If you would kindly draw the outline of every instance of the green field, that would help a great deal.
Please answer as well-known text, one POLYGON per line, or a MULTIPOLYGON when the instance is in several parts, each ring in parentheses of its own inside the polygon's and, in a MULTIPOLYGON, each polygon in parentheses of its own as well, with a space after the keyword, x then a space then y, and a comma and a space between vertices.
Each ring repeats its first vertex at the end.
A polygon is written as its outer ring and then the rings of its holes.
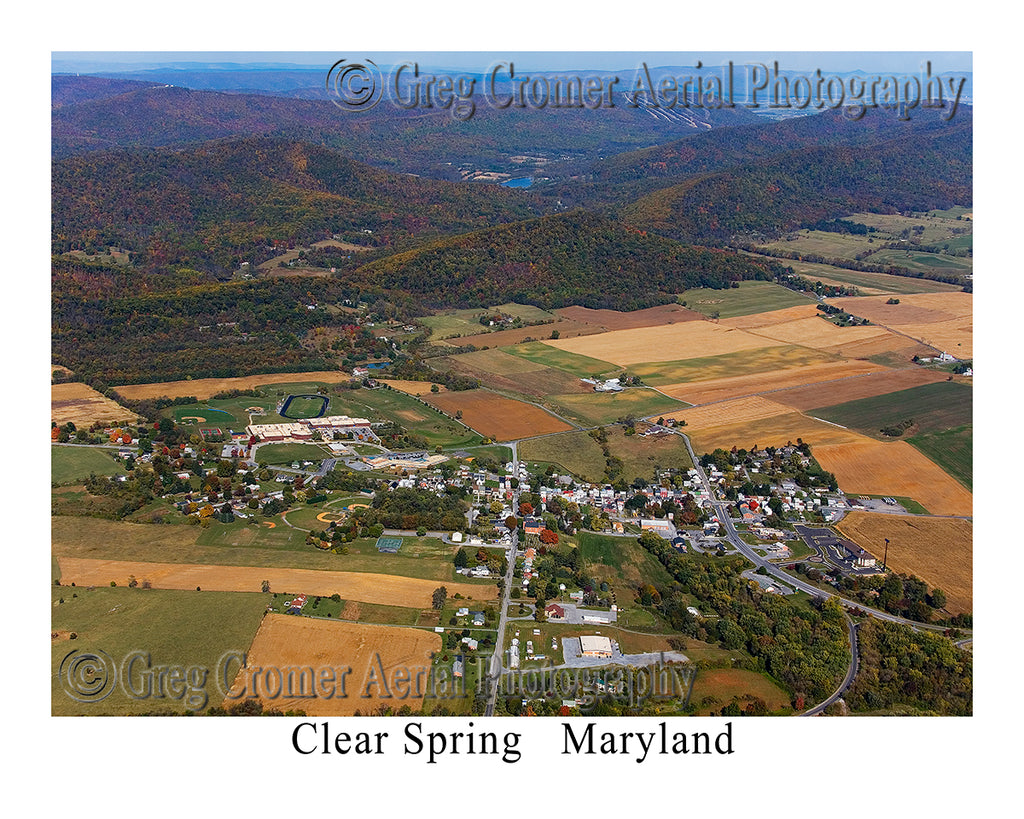
POLYGON ((512 457, 512 453, 510 448, 502 445, 486 445, 482 446, 466 447, 465 450, 473 460, 482 458, 495 460, 501 463, 506 463, 510 461, 512 457))
POLYGON ((648 582, 661 587, 671 586, 673 580, 661 563, 642 548, 634 537, 624 537, 598 534, 584 531, 577 534, 577 541, 588 573, 600 581, 607 581, 615 592, 617 605, 625 612, 640 606, 634 600, 638 586, 648 582))
POLYGON ((342 555, 320 550, 305 543, 306 532, 286 526, 278 516, 269 521, 277 524, 272 530, 261 523, 269 519, 259 516, 260 525, 239 521, 229 524, 214 523, 207 529, 185 525, 132 524, 95 518, 53 516, 52 521, 53 555, 113 560, 328 570, 391 574, 402 576, 493 585, 493 581, 469 579, 455 573, 453 562, 455 547, 430 538, 408 538, 397 555, 378 554, 373 538, 358 538, 347 545, 350 554, 342 555))
MULTIPOLYGON (((297 396, 292 398, 287 408, 288 417, 294 419, 303 419, 317 417, 318 418, 325 403, 321 399, 297 396)), ((325 409, 323 414, 327 414, 325 409)))
MULTIPOLYGON (((270 597, 257 593, 202 592, 98 587, 92 590, 54 586, 51 631, 77 633, 77 639, 56 639, 51 642, 51 706, 53 715, 109 715, 166 712, 181 713, 188 710, 184 698, 194 696, 193 710, 203 711, 222 702, 215 680, 219 660, 229 651, 247 652, 270 597), (177 698, 134 698, 117 685, 103 701, 81 704, 66 694, 58 671, 64 658, 71 652, 105 652, 120 673, 122 661, 133 651, 148 652, 152 666, 202 667, 210 671, 204 685, 197 684, 177 698)), ((143 692, 145 664, 133 665, 132 686, 143 692)))
POLYGON ((958 274, 968 274, 973 271, 972 258, 957 257, 915 250, 911 249, 907 251, 892 249, 883 249, 871 255, 866 261, 873 264, 890 264, 906 268, 913 271, 930 272, 938 272, 958 274))
POLYGON ((950 429, 914 436, 906 440, 940 466, 949 474, 973 491, 973 427, 969 425, 950 429))
POLYGON ((565 351, 541 342, 529 342, 502 348, 506 352, 541 365, 559 369, 582 378, 620 372, 621 368, 611 363, 593 358, 565 351))
POLYGON ((919 436, 971 425, 973 390, 969 385, 953 382, 938 382, 883 395, 810 410, 810 413, 825 420, 858 430, 874 437, 880 437, 880 429, 910 419, 914 421, 914 434, 919 436))
POLYGON ((308 461, 319 462, 331 456, 330 451, 316 444, 294 443, 272 443, 260 445, 256 453, 256 459, 259 464, 286 465, 296 461, 308 461))
POLYGON ((678 295, 678 300, 685 303, 687 308, 708 315, 715 313, 721 318, 729 318, 777 310, 812 303, 813 299, 770 282, 754 281, 742 281, 737 288, 718 289, 698 288, 690 289, 678 295))
POLYGON ((344 390, 331 396, 330 415, 345 415, 367 418, 372 421, 384 419, 395 421, 410 432, 425 439, 429 447, 442 446, 458 448, 483 443, 483 437, 443 415, 414 397, 396 390, 378 389, 371 390, 361 389, 357 390, 344 390))
POLYGON ((491 327, 480 324, 479 319, 482 315, 500 313, 520 318, 525 322, 554 321, 557 316, 539 307, 510 303, 485 309, 444 310, 433 315, 417 318, 418 322, 432 329, 433 340, 478 334, 507 328, 503 326, 491 327))
POLYGON ((79 482, 88 478, 90 474, 103 475, 125 474, 123 462, 113 457, 112 450, 104 450, 73 446, 51 445, 51 483, 64 484, 79 482))
POLYGON ((519 446, 519 456, 521 460, 555 465, 560 471, 567 472, 591 482, 601 481, 605 468, 605 459, 600 445, 585 432, 576 431, 525 440, 519 446))
POLYGON ((589 393, 548 396, 546 400, 559 414, 576 421, 585 426, 605 425, 624 417, 640 418, 661 413, 669 413, 686 408, 691 405, 668 397, 651 389, 639 388, 631 388, 617 393, 589 393))

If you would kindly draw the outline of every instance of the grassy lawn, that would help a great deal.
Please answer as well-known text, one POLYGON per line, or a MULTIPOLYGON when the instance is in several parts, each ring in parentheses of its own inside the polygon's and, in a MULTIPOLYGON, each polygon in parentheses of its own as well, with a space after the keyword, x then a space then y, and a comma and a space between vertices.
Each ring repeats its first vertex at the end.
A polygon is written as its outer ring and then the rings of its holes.
POLYGON ((103 450, 72 446, 51 445, 51 482, 62 485, 86 480, 91 474, 102 475, 125 474, 123 461, 114 458, 110 450, 103 450))
POLYGON ((643 622, 643 615, 635 615, 633 611, 639 609, 652 618, 652 614, 640 608, 635 601, 636 590, 640 585, 649 582, 659 586, 670 586, 673 580, 660 562, 640 547, 635 538, 604 535, 581 531, 576 537, 588 573, 599 581, 607 582, 615 593, 616 603, 620 610, 619 617, 638 628, 668 631, 659 621, 649 623, 643 622))
POLYGON ((915 422, 915 435, 925 435, 972 424, 973 387, 955 382, 937 382, 878 396, 810 410, 814 415, 835 423, 858 430, 874 437, 880 437, 880 429, 911 419, 915 422))
POLYGON ((511 460, 512 453, 510 448, 502 445, 487 445, 485 446, 477 446, 464 448, 471 458, 475 459, 491 459, 505 464, 511 460))
POLYGON ((512 354, 533 362, 565 371, 582 378, 620 372, 622 368, 611 363, 586 356, 565 351, 541 342, 529 342, 504 348, 504 352, 512 354))
POLYGON ((679 302, 685 302, 687 308, 708 315, 716 312, 720 318, 729 318, 777 310, 814 302, 810 298, 770 282, 752 281, 739 282, 739 287, 722 289, 696 288, 685 291, 678 296, 679 302))
MULTIPOLYGON (((187 708, 181 699, 134 699, 117 686, 108 697, 97 703, 80 703, 69 697, 62 688, 58 670, 62 660, 70 651, 104 651, 119 669, 122 661, 131 651, 149 652, 153 666, 179 665, 204 667, 210 672, 204 686, 196 685, 198 711, 222 702, 214 679, 220 658, 228 651, 248 651, 270 596, 257 593, 200 592, 97 587, 93 591, 54 586, 51 630, 63 633, 76 632, 77 639, 56 639, 51 642, 52 678, 51 701, 53 715, 134 714, 158 711, 184 712, 187 708), (209 701, 203 702, 203 691, 209 701)), ((135 674, 133 680, 137 690, 141 684, 141 674, 135 674)))
POLYGON ((414 397, 395 390, 382 389, 362 390, 345 390, 342 394, 332 394, 329 414, 369 418, 371 421, 384 419, 396 422, 413 434, 423 437, 431 449, 437 445, 459 448, 483 443, 483 437, 443 415, 414 397))
POLYGON ((548 396, 547 401, 558 413, 585 425, 604 425, 625 417, 639 418, 660 413, 669 413, 683 409, 691 405, 668 397, 651 389, 639 388, 632 388, 616 393, 590 393, 548 396))
POLYGON ((914 436, 906 440, 940 466, 949 474, 973 491, 973 425, 966 425, 961 427, 914 436))

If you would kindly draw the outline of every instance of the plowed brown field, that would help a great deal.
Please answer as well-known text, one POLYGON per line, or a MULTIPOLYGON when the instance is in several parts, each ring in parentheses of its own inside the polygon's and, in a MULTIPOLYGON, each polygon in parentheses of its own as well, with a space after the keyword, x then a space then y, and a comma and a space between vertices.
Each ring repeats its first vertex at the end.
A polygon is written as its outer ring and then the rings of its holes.
MULTIPOLYGON (((432 654, 441 648, 441 636, 428 630, 330 621, 269 613, 265 616, 246 656, 246 666, 238 672, 224 706, 253 695, 266 707, 283 711, 300 710, 311 716, 349 716, 357 710, 365 714, 383 704, 395 707, 406 705, 418 711, 426 694, 432 654)), ((303 738, 313 742, 317 737, 311 735, 303 738)))
POLYGON ((504 397, 485 390, 469 390, 427 395, 424 399, 434 406, 453 416, 461 410, 463 423, 480 433, 497 441, 505 441, 568 430, 573 428, 536 406, 504 397))
POLYGON ((853 378, 849 378, 787 390, 772 394, 772 400, 800 410, 829 406, 859 399, 871 397, 945 380, 947 374, 920 368, 878 371, 853 378))
MULTIPOLYGON (((439 586, 438 581, 371 573, 326 571, 288 568, 272 568, 121 561, 86 558, 58 557, 62 583, 68 585, 73 582, 80 586, 107 586, 112 581, 125 587, 133 574, 138 581, 149 580, 154 588, 177 589, 203 589, 211 591, 244 591, 259 592, 263 581, 268 580, 272 590, 296 594, 303 593, 326 596, 338 593, 343 599, 415 608, 430 608, 433 591, 439 586)), ((458 593, 479 600, 496 598, 496 586, 444 582, 450 596, 458 593)))
POLYGON ((866 439, 861 442, 819 446, 814 449, 814 456, 824 469, 835 474, 840 488, 846 492, 909 497, 921 503, 931 514, 969 516, 973 515, 973 497, 969 491, 908 443, 901 441, 883 443, 866 439))
POLYGON ((887 561, 888 566, 896 571, 916 575, 933 587, 941 588, 947 595, 947 609, 954 613, 971 612, 972 606, 973 524, 964 520, 851 512, 836 526, 843 534, 869 551, 880 561, 883 557, 885 537, 890 539, 887 561))

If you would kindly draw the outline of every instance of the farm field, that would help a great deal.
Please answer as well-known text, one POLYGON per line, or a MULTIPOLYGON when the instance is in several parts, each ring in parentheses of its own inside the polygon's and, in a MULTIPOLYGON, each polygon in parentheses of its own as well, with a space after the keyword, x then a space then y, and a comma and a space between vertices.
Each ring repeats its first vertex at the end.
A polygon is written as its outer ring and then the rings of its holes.
POLYGON ((885 373, 881 367, 872 363, 856 361, 831 361, 806 366, 775 370, 762 373, 661 386, 661 391, 692 404, 701 404, 751 395, 770 393, 773 400, 789 403, 785 398, 789 391, 809 385, 808 389, 827 390, 838 384, 861 379, 867 373, 885 373))
POLYGON ((685 291, 677 296, 681 302, 685 302, 688 309, 699 312, 707 316, 716 313, 719 318, 728 318, 777 310, 814 303, 813 299, 771 282, 751 281, 741 281, 738 288, 715 289, 696 288, 685 291))
POLYGON ((800 319, 749 329, 748 332, 777 343, 797 344, 818 349, 825 349, 890 335, 889 331, 882 327, 873 326, 840 327, 819 316, 800 319))
POLYGON ((771 373, 781 370, 814 367, 825 364, 834 364, 840 361, 838 356, 795 345, 770 346, 757 350, 755 354, 743 352, 681 360, 634 364, 629 367, 629 372, 641 377, 645 383, 660 387, 670 387, 682 383, 710 381, 725 378, 771 373))
POLYGON ((803 303, 773 310, 759 311, 721 319, 718 323, 729 328, 748 329, 778 325, 793 321, 820 316, 821 312, 817 308, 817 303, 809 300, 803 303))
POLYGON ((597 309, 575 306, 559 309, 557 313, 566 318, 593 326, 601 331, 625 329, 648 326, 656 326, 684 321, 703 320, 704 315, 678 304, 669 304, 660 306, 627 312, 604 309, 597 309))
POLYGON ((738 668, 708 668, 698 670, 691 693, 690 701, 697 709, 694 713, 698 715, 706 715, 718 710, 738 698, 741 710, 746 706, 745 697, 752 696, 764 701, 769 712, 791 712, 790 695, 766 675, 738 668))
POLYGON ((816 417, 878 437, 881 429, 912 419, 915 425, 910 429, 911 434, 923 434, 966 425, 972 422, 973 387, 964 384, 942 380, 896 391, 809 410, 816 417))
POLYGON ((755 444, 762 446, 780 446, 800 438, 813 447, 828 444, 836 444, 871 441, 858 433, 816 420, 800 412, 790 412, 748 422, 730 423, 699 429, 684 429, 692 443, 696 453, 710 452, 717 448, 730 449, 734 446, 750 449, 755 444))
POLYGON ((98 422, 106 424, 135 421, 139 416, 81 382, 70 382, 51 385, 51 420, 60 425, 72 422, 77 426, 86 427, 98 422))
MULTIPOLYGON (((616 365, 608 361, 572 352, 562 347, 554 346, 556 342, 543 342, 539 341, 515 345, 507 349, 506 352, 533 362, 539 366, 550 367, 564 371, 579 378, 591 377, 597 375, 612 374, 618 371, 616 365)), ((575 339, 564 343, 572 343, 575 339)))
POLYGON ((132 400, 140 400, 145 398, 193 396, 200 400, 206 400, 212 395, 232 389, 250 389, 261 385, 303 382, 344 383, 351 379, 351 374, 340 371, 317 371, 311 372, 276 373, 227 378, 215 378, 119 386, 114 388, 124 398, 132 400))
MULTIPOLYGON (((247 653, 248 671, 240 669, 224 706, 256 689, 264 706, 284 711, 300 710, 311 716, 349 716, 358 711, 366 714, 381 705, 396 707, 395 688, 391 697, 374 681, 383 678, 393 683, 396 671, 407 670, 414 681, 421 672, 424 689, 431 664, 431 654, 441 648, 441 636, 427 630, 312 619, 269 613, 263 620, 247 653), (286 687, 277 697, 271 697, 272 689, 264 693, 263 678, 253 676, 253 668, 311 668, 317 681, 316 697, 288 697, 286 687), (321 685, 317 671, 328 668, 338 672, 334 684, 321 685), (341 669, 351 668, 350 676, 342 677, 341 669)), ((399 701, 417 711, 422 707, 423 695, 410 684, 409 696, 399 701)))
POLYGON ((677 412, 667 416, 686 423, 686 432, 730 424, 750 423, 790 413, 791 409, 784 405, 760 396, 750 396, 714 403, 677 412))
MULTIPOLYGON (((820 281, 824 284, 833 286, 856 287, 862 295, 900 295, 918 293, 943 292, 959 291, 961 288, 957 285, 934 281, 927 279, 853 270, 825 264, 786 259, 783 264, 793 268, 794 272, 812 281, 820 281)), ((762 255, 758 258, 770 258, 762 255)))
POLYGON ((847 494, 859 493, 910 497, 918 502, 933 515, 973 516, 973 497, 966 488, 906 441, 884 442, 864 440, 842 444, 824 444, 814 448, 814 455, 822 467, 835 475, 839 485, 847 494))
POLYGON ((457 412, 462 411, 462 421, 476 431, 494 440, 503 441, 568 430, 568 425, 538 407, 501 396, 486 390, 481 389, 432 395, 428 399, 431 404, 454 416, 457 412))
MULTIPOLYGON (((349 544, 350 554, 341 556, 305 544, 305 531, 288 527, 278 515, 272 520, 262 519, 258 526, 238 521, 231 524, 215 524, 206 529, 185 525, 155 525, 56 515, 51 518, 53 556, 59 558, 68 557, 142 562, 200 564, 382 574, 442 581, 448 583, 459 578, 450 559, 455 548, 429 538, 407 540, 398 555, 379 554, 373 538, 358 538, 349 544)), ((486 591, 486 580, 466 584, 486 591)))
POLYGON ((548 340, 543 344, 565 352, 611 362, 622 367, 632 364, 680 360, 689 357, 705 357, 777 346, 777 342, 711 322, 682 322, 677 324, 612 331, 598 335, 565 340, 548 340))
POLYGON ((557 331, 559 337, 567 338, 599 332, 599 328, 592 325, 563 318, 557 318, 553 322, 537 325, 528 325, 524 327, 506 329, 472 335, 467 335, 437 342, 441 345, 454 347, 471 345, 481 348, 502 348, 550 337, 557 331))
POLYGON ((788 389, 772 394, 772 399, 795 409, 806 411, 827 401, 832 405, 905 391, 913 387, 945 381, 945 375, 936 371, 919 368, 896 370, 884 370, 864 362, 851 362, 851 366, 864 364, 873 370, 856 376, 788 389))
POLYGON ((440 384, 432 384, 432 382, 395 380, 378 379, 379 382, 385 384, 393 389, 410 395, 421 396, 432 391, 431 386, 437 386, 438 391, 445 391, 448 389, 440 384))
POLYGON ((634 387, 615 393, 601 393, 593 392, 582 394, 556 395, 549 396, 547 400, 559 413, 586 426, 604 425, 623 417, 639 418, 655 414, 667 414, 685 407, 684 403, 668 397, 654 390, 638 387, 634 387))
POLYGON ((897 368, 905 368, 913 364, 913 356, 928 356, 934 354, 933 350, 915 340, 893 332, 872 337, 850 341, 841 342, 837 345, 823 348, 824 352, 837 354, 845 358, 868 360, 881 365, 897 368))
MULTIPOLYGON (((622 478, 631 483, 636 477, 653 480, 655 468, 672 466, 685 469, 691 468, 692 464, 683 437, 671 434, 655 436, 626 436, 622 427, 611 427, 606 430, 609 452, 622 461, 622 478)), ((525 461, 554 464, 563 470, 595 483, 603 480, 606 465, 601 446, 585 432, 578 431, 524 441, 519 446, 520 458, 525 461)))
POLYGON ((582 382, 580 378, 563 370, 541 365, 496 349, 490 349, 433 361, 434 366, 448 368, 455 372, 479 379, 484 386, 497 390, 534 397, 542 397, 552 393, 592 392, 592 387, 582 382))
MULTIPOLYGON (((141 562, 65 557, 58 557, 62 581, 80 586, 107 586, 113 581, 126 587, 132 574, 140 581, 149 580, 155 588, 193 590, 197 587, 210 591, 259 592, 264 579, 269 581, 271 590, 329 596, 336 593, 347 600, 415 608, 430 608, 432 592, 437 588, 437 581, 375 573, 223 565, 141 562)), ((497 596, 496 586, 446 582, 449 594, 459 593, 478 600, 493 599, 497 596)))
POLYGON ((878 296, 836 299, 835 304, 856 315, 867 318, 875 323, 895 328, 900 332, 960 358, 970 358, 973 353, 973 295, 961 292, 914 294, 900 297, 900 304, 888 305, 886 299, 878 296))
POLYGON ((973 490, 973 427, 971 425, 909 437, 907 441, 944 469, 948 473, 966 486, 969 490, 973 490))
MULTIPOLYGON (((558 318, 555 314, 535 306, 508 303, 484 309, 456 309, 439 311, 432 315, 417 318, 418 322, 431 328, 433 340, 441 340, 448 337, 487 334, 487 328, 480 324, 479 317, 501 313, 520 318, 524 321, 553 321, 558 318)), ((542 325, 534 328, 542 332, 542 325)))
MULTIPOLYGON (((881 246, 881 241, 877 235, 873 235, 874 243, 869 243, 869 235, 855 235, 805 229, 793 232, 778 240, 763 245, 768 249, 808 254, 815 254, 832 258, 855 260, 858 254, 881 246)), ((851 218, 850 221, 858 221, 851 218)))
POLYGON ((971 257, 960 257, 917 250, 911 248, 906 250, 894 249, 881 249, 868 257, 868 261, 873 264, 888 264, 906 268, 912 271, 945 273, 966 275, 971 273, 973 269, 971 257))
POLYGON ((91 474, 102 475, 125 474, 123 462, 112 457, 111 451, 72 446, 51 445, 51 482, 57 484, 66 484, 86 480, 91 474))
POLYGON ((837 526, 841 532, 881 560, 883 555, 885 537, 890 539, 887 562, 889 567, 896 571, 916 575, 933 587, 941 588, 947 595, 947 609, 953 613, 972 612, 973 596, 972 572, 973 560, 973 527, 971 522, 966 520, 887 515, 855 511, 847 515, 837 526))
POLYGON ((124 587, 71 588, 65 585, 52 588, 51 632, 58 635, 51 638, 51 714, 56 715, 120 715, 162 712, 183 713, 189 704, 198 712, 221 703, 213 675, 221 657, 228 651, 244 652, 255 634, 266 606, 268 596, 260 594, 131 589, 124 587), (102 702, 80 703, 67 695, 61 686, 58 672, 62 658, 75 649, 102 650, 119 666, 124 658, 141 647, 150 654, 153 666, 165 665, 200 666, 211 671, 204 688, 197 686, 195 700, 189 703, 171 699, 133 699, 118 685, 102 702), (77 634, 77 639, 69 640, 70 632, 77 634))

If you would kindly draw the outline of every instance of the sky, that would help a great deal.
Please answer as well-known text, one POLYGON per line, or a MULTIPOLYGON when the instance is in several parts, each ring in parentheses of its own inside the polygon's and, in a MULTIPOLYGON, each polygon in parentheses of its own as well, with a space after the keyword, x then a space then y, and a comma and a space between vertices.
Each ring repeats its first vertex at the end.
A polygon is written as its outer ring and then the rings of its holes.
POLYGON ((731 61, 737 65, 778 62, 782 70, 840 72, 860 70, 872 73, 918 73, 927 59, 931 61, 935 72, 971 72, 972 52, 928 51, 658 51, 467 51, 409 52, 357 50, 352 53, 286 51, 276 52, 212 51, 52 52, 53 71, 84 73, 141 70, 153 68, 182 67, 183 63, 220 64, 226 67, 306 67, 319 69, 332 64, 343 56, 372 60, 382 67, 414 59, 426 66, 485 72, 495 61, 514 59, 530 66, 534 70, 631 70, 644 61, 651 66, 694 66, 699 59, 705 66, 720 65, 731 61))

